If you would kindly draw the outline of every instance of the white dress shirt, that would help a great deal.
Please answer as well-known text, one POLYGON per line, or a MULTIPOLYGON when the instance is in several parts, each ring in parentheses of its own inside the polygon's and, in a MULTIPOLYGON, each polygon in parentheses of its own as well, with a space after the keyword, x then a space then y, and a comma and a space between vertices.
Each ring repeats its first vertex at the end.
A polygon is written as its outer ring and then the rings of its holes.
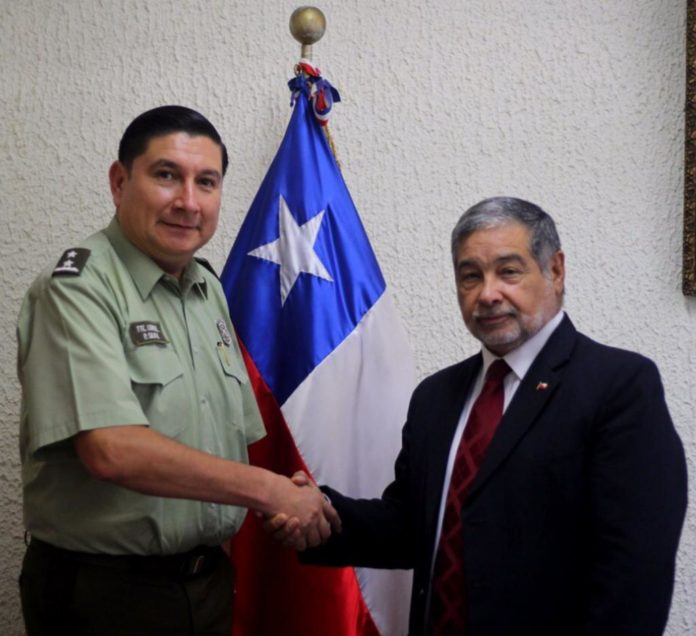
MULTIPOLYGON (((564 313, 561 309, 540 331, 520 346, 503 357, 512 371, 504 378, 504 398, 503 413, 505 412, 522 380, 537 356, 564 317, 564 313)), ((470 412, 475 401, 482 389, 486 372, 492 363, 498 358, 485 347, 482 347, 483 364, 470 393, 464 405, 452 442, 448 458, 447 466, 440 504, 437 531, 435 535, 435 549, 433 555, 433 567, 439 541, 449 487, 456 455, 470 412)))

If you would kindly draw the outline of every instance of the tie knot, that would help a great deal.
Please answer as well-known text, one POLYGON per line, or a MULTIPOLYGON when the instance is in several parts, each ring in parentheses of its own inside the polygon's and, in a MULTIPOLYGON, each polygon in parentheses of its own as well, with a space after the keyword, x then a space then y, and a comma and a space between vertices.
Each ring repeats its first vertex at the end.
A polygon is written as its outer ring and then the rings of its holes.
POLYGON ((505 377, 510 372, 510 368, 504 359, 496 359, 490 366, 486 374, 486 383, 501 383, 505 377))

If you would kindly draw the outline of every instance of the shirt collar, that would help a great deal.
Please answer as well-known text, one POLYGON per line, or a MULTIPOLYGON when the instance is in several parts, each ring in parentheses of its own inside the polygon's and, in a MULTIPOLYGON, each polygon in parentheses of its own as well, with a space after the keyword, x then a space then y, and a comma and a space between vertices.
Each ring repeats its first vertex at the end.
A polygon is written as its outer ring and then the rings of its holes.
MULTIPOLYGON (((559 309, 559 312, 550 320, 533 336, 517 348, 507 354, 503 358, 511 369, 513 373, 517 376, 518 380, 522 380, 537 356, 540 352, 552 334, 561 322, 564 316, 564 311, 559 309)), ((484 376, 492 362, 499 358, 485 347, 482 347, 483 365, 483 372, 484 376)))
MULTIPOLYGON (((176 281, 167 274, 148 256, 136 247, 124 234, 115 216, 104 231, 114 250, 128 270, 142 298, 146 299, 151 293, 156 284, 162 279, 176 281)), ((203 295, 207 298, 207 287, 202 266, 193 259, 185 268, 181 281, 180 288, 184 295, 195 285, 203 295)))
POLYGON ((186 267, 183 274, 181 282, 181 286, 183 293, 187 293, 192 287, 196 289, 207 299, 207 284, 204 273, 205 273, 205 268, 194 258, 186 267))

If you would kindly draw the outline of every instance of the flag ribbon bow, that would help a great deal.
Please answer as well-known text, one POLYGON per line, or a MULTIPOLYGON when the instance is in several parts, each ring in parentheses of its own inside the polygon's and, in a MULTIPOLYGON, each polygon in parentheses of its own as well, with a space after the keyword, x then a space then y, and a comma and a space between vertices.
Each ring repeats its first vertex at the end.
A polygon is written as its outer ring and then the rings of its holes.
POLYGON ((301 93, 305 93, 311 102, 313 114, 321 126, 327 125, 334 102, 340 102, 340 96, 336 88, 331 85, 329 81, 321 77, 321 73, 319 69, 311 65, 308 60, 303 58, 295 67, 296 76, 289 81, 288 85, 292 93, 291 100, 293 106, 301 93))

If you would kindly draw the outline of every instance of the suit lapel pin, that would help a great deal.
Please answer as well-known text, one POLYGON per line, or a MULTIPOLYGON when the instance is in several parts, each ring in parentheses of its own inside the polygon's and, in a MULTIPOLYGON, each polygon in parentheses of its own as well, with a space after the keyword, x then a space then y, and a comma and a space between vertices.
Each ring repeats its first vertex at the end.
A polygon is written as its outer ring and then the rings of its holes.
POLYGON ((546 382, 540 381, 536 386, 536 391, 543 391, 547 389, 548 389, 548 383, 546 382))

